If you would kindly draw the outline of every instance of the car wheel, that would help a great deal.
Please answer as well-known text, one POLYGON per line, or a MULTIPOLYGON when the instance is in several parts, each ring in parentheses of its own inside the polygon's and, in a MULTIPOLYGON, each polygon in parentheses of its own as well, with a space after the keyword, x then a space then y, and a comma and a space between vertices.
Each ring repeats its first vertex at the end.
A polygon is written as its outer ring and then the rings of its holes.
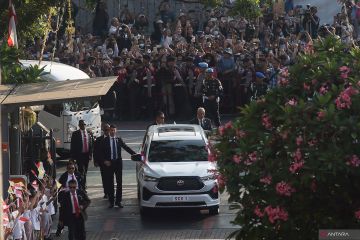
POLYGON ((218 215, 219 213, 219 206, 213 206, 215 207, 211 207, 207 210, 209 210, 209 215, 218 215))

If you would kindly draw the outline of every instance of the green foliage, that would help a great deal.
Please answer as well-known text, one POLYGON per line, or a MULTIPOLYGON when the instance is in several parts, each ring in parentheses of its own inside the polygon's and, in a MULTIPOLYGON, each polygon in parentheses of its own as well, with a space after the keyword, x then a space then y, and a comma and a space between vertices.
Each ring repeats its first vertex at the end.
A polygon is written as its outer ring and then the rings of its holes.
POLYGON ((242 206, 233 222, 242 228, 237 232, 237 239, 300 239, 318 239, 318 229, 359 229, 360 207, 360 159, 360 82, 358 77, 360 73, 360 49, 356 48, 348 50, 336 38, 329 38, 315 44, 315 53, 300 56, 298 63, 282 73, 281 86, 269 92, 264 98, 250 104, 242 109, 241 116, 233 123, 229 123, 219 129, 219 143, 214 145, 221 179, 225 179, 225 186, 230 196, 229 201, 238 203, 242 206))
POLYGON ((259 6, 260 2, 259 0, 236 0, 235 3, 234 7, 230 11, 232 15, 239 15, 248 19, 253 19, 259 17, 261 14, 261 10, 259 6))
POLYGON ((200 1, 204 6, 209 7, 214 7, 221 6, 223 4, 223 0, 202 0, 200 1))
MULTIPOLYGON (((18 40, 24 43, 28 40, 33 40, 34 36, 43 37, 46 30, 47 24, 47 15, 50 11, 50 9, 61 4, 64 0, 59 1, 57 0, 13 0, 13 2, 17 16, 17 28, 18 40)), ((0 33, 3 37, 7 35, 8 23, 8 0, 5 0, 0 5, 0 33)))
POLYGON ((18 60, 20 55, 19 50, 13 47, 9 48, 5 42, 0 47, 0 64, 1 68, 2 80, 1 84, 21 84, 37 82, 41 81, 41 76, 48 73, 44 73, 44 67, 39 69, 39 65, 31 66, 27 68, 23 68, 18 60))

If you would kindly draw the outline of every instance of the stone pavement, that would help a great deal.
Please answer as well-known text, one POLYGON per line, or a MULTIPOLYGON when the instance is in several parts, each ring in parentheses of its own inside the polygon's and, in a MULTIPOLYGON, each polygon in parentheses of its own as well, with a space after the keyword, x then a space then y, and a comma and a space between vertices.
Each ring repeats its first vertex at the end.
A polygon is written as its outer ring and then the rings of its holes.
MULTIPOLYGON (((158 230, 153 231, 147 230, 149 231, 127 231, 122 233, 106 232, 87 233, 87 240, 130 240, 136 239, 151 240, 175 240, 182 239, 186 240, 199 239, 203 240, 210 239, 225 239, 232 231, 221 229, 213 229, 211 230, 174 230, 162 231, 158 230)), ((61 237, 54 239, 67 239, 67 235, 66 237, 64 233, 61 237)))
MULTIPOLYGON (((136 196, 136 187, 129 185, 123 187, 124 209, 115 208, 107 209, 108 202, 102 198, 102 189, 98 186, 92 186, 88 188, 88 193, 92 202, 88 210, 89 219, 86 223, 87 240, 110 240, 141 239, 148 240, 193 239, 226 239, 227 236, 237 229, 228 222, 235 218, 233 212, 228 209, 228 205, 221 205, 219 216, 208 216, 206 210, 202 213, 194 211, 182 210, 172 210, 156 211, 145 217, 140 217, 136 196)), ((65 230, 60 237, 54 237, 54 240, 67 239, 67 231, 65 230)), ((56 220, 53 227, 54 234, 56 230, 56 220)))

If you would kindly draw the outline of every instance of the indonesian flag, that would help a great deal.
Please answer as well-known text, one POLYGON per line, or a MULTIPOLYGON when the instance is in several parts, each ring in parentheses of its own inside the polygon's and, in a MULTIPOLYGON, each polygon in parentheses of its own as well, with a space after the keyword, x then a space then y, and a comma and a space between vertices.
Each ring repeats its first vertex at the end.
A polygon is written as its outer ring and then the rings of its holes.
POLYGON ((6 213, 5 215, 4 213, 3 217, 2 221, 3 219, 3 227, 4 227, 8 226, 9 222, 9 218, 6 213))
POLYGON ((2 200, 3 212, 7 212, 9 208, 9 204, 8 206, 4 200, 2 200))
POLYGON ((22 190, 18 189, 15 189, 15 194, 17 198, 22 199, 23 198, 23 194, 22 190))
POLYGON ((16 15, 14 7, 12 3, 12 0, 9 0, 9 18, 8 35, 8 46, 12 47, 16 46, 14 47, 18 48, 17 34, 16 31, 16 15))
POLYGON ((31 185, 32 185, 32 186, 37 193, 39 186, 36 180, 34 180, 31 185))
POLYGON ((29 220, 29 219, 23 216, 21 216, 20 218, 19 216, 19 221, 23 223, 30 221, 29 220))

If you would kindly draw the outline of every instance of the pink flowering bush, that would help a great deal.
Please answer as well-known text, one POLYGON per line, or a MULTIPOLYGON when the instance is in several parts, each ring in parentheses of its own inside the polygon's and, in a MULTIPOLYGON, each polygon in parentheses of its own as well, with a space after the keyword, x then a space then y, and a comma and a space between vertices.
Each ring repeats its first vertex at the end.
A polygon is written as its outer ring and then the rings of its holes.
POLYGON ((221 128, 216 137, 219 141, 214 147, 216 158, 210 157, 212 161, 217 161, 221 185, 219 190, 225 190, 230 194, 229 201, 239 203, 240 208, 234 221, 241 228, 233 234, 238 239, 267 239, 288 240, 318 239, 319 229, 360 229, 360 64, 360 49, 346 50, 336 39, 330 38, 314 45, 314 53, 300 56, 297 64, 282 73, 282 84, 269 92, 263 98, 244 107, 239 118, 221 128))

